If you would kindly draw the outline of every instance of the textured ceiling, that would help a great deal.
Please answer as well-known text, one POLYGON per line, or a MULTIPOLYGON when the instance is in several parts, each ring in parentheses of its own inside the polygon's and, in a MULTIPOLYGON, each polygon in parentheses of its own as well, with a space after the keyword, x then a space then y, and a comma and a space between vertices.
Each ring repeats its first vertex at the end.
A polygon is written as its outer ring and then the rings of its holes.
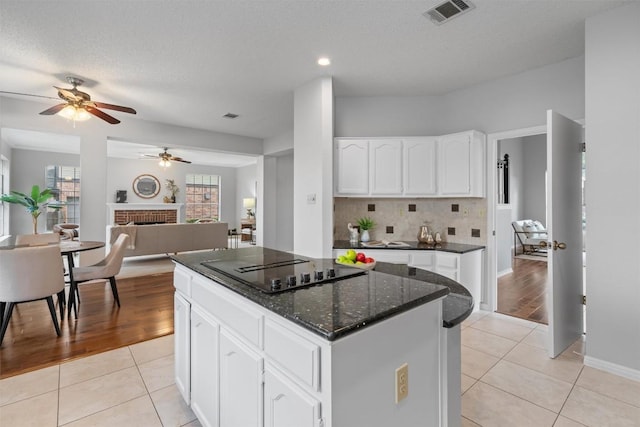
MULTIPOLYGON (((293 92, 298 86, 324 75, 333 75, 336 96, 429 95, 444 93, 584 54, 584 18, 621 5, 621 1, 549 0, 507 1, 475 0, 476 9, 439 27, 421 15, 439 1, 380 1, 240 1, 236 0, 200 1, 157 0, 153 1, 0 1, 0 90, 54 96, 53 84, 65 86, 64 75, 76 75, 86 80, 85 89, 95 100, 134 107, 141 119, 262 138, 274 136, 293 128, 293 92), (332 58, 332 65, 323 69, 315 63, 322 54, 332 58), (235 120, 221 118, 227 111, 241 115, 235 120)), ((132 120, 127 114, 115 114, 122 120, 132 120)), ((31 98, 36 102, 51 104, 56 102, 31 98)))

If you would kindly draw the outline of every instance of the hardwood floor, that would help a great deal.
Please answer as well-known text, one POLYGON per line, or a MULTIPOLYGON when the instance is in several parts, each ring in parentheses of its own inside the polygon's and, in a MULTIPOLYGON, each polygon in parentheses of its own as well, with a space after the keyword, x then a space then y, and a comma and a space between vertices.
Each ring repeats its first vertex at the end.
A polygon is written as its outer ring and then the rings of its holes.
POLYGON ((60 362, 94 354, 173 333, 173 297, 174 293, 172 272, 129 278, 118 279, 118 288, 121 305, 119 309, 115 303, 108 283, 89 283, 80 285, 80 299, 78 320, 65 318, 61 323, 61 336, 57 338, 46 302, 41 301, 19 304, 15 309, 3 343, 0 349, 0 378, 4 378, 55 364, 60 362))
POLYGON ((513 262, 513 272, 498 278, 498 292, 497 312, 508 315, 525 319, 544 324, 548 323, 546 304, 547 266, 546 261, 541 261, 515 258, 513 262))

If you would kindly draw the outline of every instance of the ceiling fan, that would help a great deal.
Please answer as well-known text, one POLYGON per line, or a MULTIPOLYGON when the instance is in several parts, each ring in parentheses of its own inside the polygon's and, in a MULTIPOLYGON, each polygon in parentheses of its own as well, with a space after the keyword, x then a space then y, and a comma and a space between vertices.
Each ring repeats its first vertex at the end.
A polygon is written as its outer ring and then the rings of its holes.
MULTIPOLYGON (((76 121, 88 120, 91 114, 111 124, 117 124, 121 121, 97 108, 108 109, 133 114, 137 114, 133 108, 110 104, 100 102, 92 101, 90 95, 85 92, 78 90, 77 87, 83 84, 84 80, 71 76, 67 76, 65 80, 74 87, 68 89, 55 86, 53 87, 58 90, 58 97, 66 102, 56 105, 39 113, 42 115, 50 115, 59 114, 64 117, 76 121)), ((32 96, 51 99, 58 99, 52 97, 11 92, 0 91, 0 93, 5 93, 19 95, 32 96)))
POLYGON ((168 147, 163 147, 164 151, 156 155, 152 155, 144 154, 145 157, 160 158, 160 166, 166 167, 170 166, 170 162, 174 161, 191 164, 189 163, 193 163, 180 157, 174 156, 168 152, 168 147))

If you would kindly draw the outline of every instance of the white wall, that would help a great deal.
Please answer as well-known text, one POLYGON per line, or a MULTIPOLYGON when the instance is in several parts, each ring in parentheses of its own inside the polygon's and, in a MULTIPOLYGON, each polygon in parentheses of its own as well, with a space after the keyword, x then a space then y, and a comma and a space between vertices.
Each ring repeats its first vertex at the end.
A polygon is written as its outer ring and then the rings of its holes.
MULTIPOLYGON (((253 164, 244 167, 236 168, 235 171, 235 189, 236 199, 234 202, 235 208, 235 217, 231 218, 229 224, 231 228, 237 228, 238 232, 240 231, 240 218, 246 218, 246 210, 243 205, 243 198, 253 198, 257 197, 256 191, 257 173, 257 164, 253 164)), ((253 210, 255 214, 260 207, 261 201, 257 201, 257 207, 253 210)), ((258 214, 263 216, 263 211, 258 214)))
MULTIPOLYGON (((229 228, 234 228, 239 216, 236 203, 236 168, 195 165, 174 162, 169 168, 161 168, 156 160, 110 158, 107 163, 107 203, 115 203, 116 190, 127 190, 127 202, 132 203, 163 203, 163 197, 170 194, 165 186, 167 179, 173 179, 180 189, 176 198, 178 203, 185 203, 186 175, 191 173, 197 174, 220 175, 220 221, 229 223, 229 228), (147 199, 138 197, 132 189, 132 184, 135 178, 142 174, 150 174, 156 177, 161 185, 161 190, 155 198, 147 199)), ((185 219, 185 206, 182 207, 181 217, 185 219)), ((84 185, 84 173, 81 169, 82 177, 82 185, 84 185)), ((112 218, 107 218, 107 222, 111 224, 112 218)), ((81 204, 84 208, 84 199, 81 204)))
POLYGON ((294 243, 293 232, 294 211, 293 204, 294 178, 294 156, 292 152, 285 156, 277 156, 276 183, 277 192, 276 197, 277 214, 276 223, 276 228, 277 232, 275 249, 287 251, 292 251, 294 243))
POLYGON ((333 238, 333 123, 334 119, 333 88, 332 78, 320 78, 304 85, 295 91, 294 100, 294 206, 294 251, 299 254, 319 258, 332 258, 333 238), (308 197, 315 197, 315 202, 309 204, 308 197))
POLYGON ((591 18, 586 20, 586 139, 587 143, 586 164, 586 211, 589 243, 586 262, 587 314, 587 350, 586 364, 620 371, 640 380, 640 248, 638 241, 640 234, 640 27, 640 3, 634 3, 591 18))
POLYGON ((546 165, 547 161, 546 138, 546 134, 523 137, 523 199, 522 212, 523 218, 529 218, 533 220, 538 220, 546 225, 546 165))
POLYGON ((488 133, 543 125, 546 121, 546 109, 554 109, 573 119, 582 119, 584 115, 584 57, 578 57, 446 94, 439 97, 336 97, 336 136, 389 136, 438 135, 473 129, 488 133))
MULTIPOLYGON (((15 190, 29 194, 33 185, 38 185, 41 189, 45 188, 45 170, 46 166, 54 165, 80 167, 80 156, 78 155, 47 152, 30 150, 12 149, 11 152, 12 165, 21 165, 18 167, 12 167, 10 173, 10 190, 15 190)), ((20 234, 31 234, 33 230, 31 215, 27 213, 24 207, 13 204, 10 207, 9 234, 15 235, 20 234)), ((38 232, 45 232, 45 215, 42 214, 39 219, 38 226, 38 232)))

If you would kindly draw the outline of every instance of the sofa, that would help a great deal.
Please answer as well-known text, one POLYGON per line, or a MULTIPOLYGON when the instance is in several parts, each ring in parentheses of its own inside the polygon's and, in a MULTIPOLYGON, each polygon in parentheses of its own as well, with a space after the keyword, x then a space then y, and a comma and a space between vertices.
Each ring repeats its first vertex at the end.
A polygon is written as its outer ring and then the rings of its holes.
POLYGON ((519 241, 524 254, 534 255, 541 255, 546 256, 546 250, 540 248, 539 244, 543 241, 547 241, 548 238, 546 228, 538 221, 534 221, 529 219, 512 221, 512 226, 514 230, 514 255, 517 254, 518 242, 519 241))
POLYGON ((121 233, 127 234, 130 238, 124 254, 124 257, 173 253, 199 250, 228 248, 228 223, 193 223, 137 225, 122 225, 108 226, 106 236, 108 249, 121 233))

